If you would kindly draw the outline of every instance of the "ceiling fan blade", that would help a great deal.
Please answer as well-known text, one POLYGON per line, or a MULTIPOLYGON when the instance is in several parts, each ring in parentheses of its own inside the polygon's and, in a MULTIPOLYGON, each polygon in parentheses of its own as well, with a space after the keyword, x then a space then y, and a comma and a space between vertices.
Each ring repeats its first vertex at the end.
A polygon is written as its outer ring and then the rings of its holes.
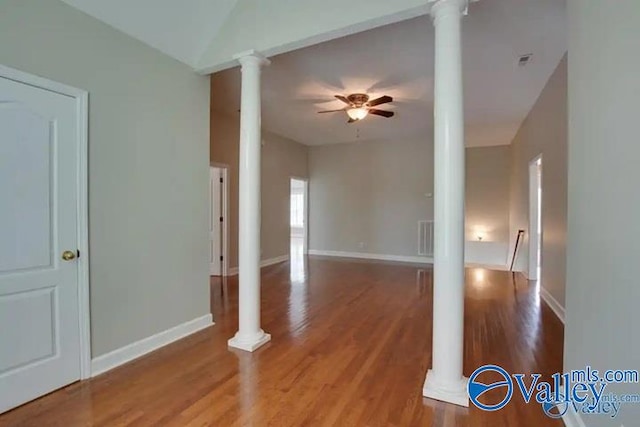
POLYGON ((395 113, 391 111, 380 110, 376 109, 369 109, 369 114, 371 114, 381 116, 387 118, 393 117, 395 113))
POLYGON ((326 113, 337 112, 344 111, 346 110, 344 107, 343 109, 327 110, 317 112, 320 113, 326 113))
POLYGON ((336 98, 349 105, 351 105, 351 102, 345 97, 341 95, 335 95, 335 99, 336 98))
POLYGON ((368 102, 367 105, 371 107, 372 107, 383 104, 393 102, 393 98, 385 95, 374 100, 368 102))
POLYGON ((349 123, 353 123, 358 121, 360 121, 355 119, 349 118, 350 119, 346 122, 349 123))

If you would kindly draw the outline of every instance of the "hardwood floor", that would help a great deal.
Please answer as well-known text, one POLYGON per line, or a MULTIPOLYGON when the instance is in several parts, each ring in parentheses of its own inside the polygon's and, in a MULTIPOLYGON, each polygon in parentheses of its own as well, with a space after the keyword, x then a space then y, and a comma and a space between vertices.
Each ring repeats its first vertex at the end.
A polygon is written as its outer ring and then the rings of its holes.
MULTIPOLYGON (((237 279, 212 280, 212 307, 216 325, 89 381, 77 383, 0 416, 1 426, 166 426, 465 426, 469 427, 530 426, 562 426, 562 422, 545 417, 538 404, 526 404, 516 395, 502 411, 484 412, 474 407, 466 409, 422 398, 420 389, 430 362, 432 293, 431 270, 411 266, 312 257, 307 265, 283 263, 262 270, 262 327, 272 335, 272 342, 252 354, 228 349, 226 342, 237 329, 237 279), (221 297, 220 285, 226 289, 221 297)), ((518 275, 514 282, 510 273, 476 269, 467 269, 465 329, 465 373, 468 377, 477 367, 487 363, 499 364, 512 373, 540 372, 546 376, 562 370, 563 326, 538 296, 534 286, 518 275)))

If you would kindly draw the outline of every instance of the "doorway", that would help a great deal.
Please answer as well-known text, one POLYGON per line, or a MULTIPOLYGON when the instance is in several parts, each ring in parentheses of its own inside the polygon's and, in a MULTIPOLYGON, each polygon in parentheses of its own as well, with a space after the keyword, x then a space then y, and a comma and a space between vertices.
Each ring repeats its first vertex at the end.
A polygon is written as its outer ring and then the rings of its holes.
POLYGON ((0 213, 0 344, 0 413, 74 382, 90 376, 90 356, 87 181, 87 92, 0 66, 0 160, 0 198, 4 203, 0 213))
POLYGON ((210 216, 209 229, 210 251, 210 276, 228 276, 228 264, 227 249, 228 241, 227 228, 228 230, 227 219, 227 187, 228 183, 227 176, 227 168, 219 166, 210 166, 210 216))
POLYGON ((529 163, 529 267, 528 276, 529 280, 539 280, 541 274, 542 254, 542 240, 543 236, 542 221, 542 155, 539 155, 529 163))
POLYGON ((302 259, 307 252, 308 229, 307 222, 308 215, 307 210, 308 196, 307 198, 308 188, 308 180, 299 178, 291 178, 290 183, 290 253, 292 265, 297 259, 302 259))

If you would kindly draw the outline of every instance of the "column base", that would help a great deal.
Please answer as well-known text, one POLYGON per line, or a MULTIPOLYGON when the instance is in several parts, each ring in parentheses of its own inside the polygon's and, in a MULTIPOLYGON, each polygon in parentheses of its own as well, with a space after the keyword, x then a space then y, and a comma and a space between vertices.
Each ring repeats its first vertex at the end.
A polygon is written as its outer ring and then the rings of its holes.
POLYGON ((240 335, 240 331, 234 337, 228 340, 228 346, 234 348, 239 349, 245 351, 252 352, 265 344, 271 340, 271 335, 263 332, 265 331, 260 330, 260 332, 254 335, 240 335))
POLYGON ((454 383, 442 383, 437 380, 432 370, 428 370, 423 387, 423 396, 429 398, 465 407, 469 407, 469 400, 467 388, 468 386, 468 378, 464 377, 458 382, 454 383))

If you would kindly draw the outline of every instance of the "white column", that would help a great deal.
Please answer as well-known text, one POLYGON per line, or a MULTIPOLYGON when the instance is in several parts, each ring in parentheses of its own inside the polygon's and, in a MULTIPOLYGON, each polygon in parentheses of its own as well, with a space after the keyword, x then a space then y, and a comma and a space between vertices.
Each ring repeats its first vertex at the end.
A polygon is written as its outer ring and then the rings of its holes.
POLYGON ((260 79, 261 66, 269 63, 264 57, 254 50, 234 56, 240 62, 242 75, 239 162, 239 317, 239 331, 227 343, 231 347, 251 352, 270 341, 271 337, 260 328, 260 232, 261 210, 260 202, 261 194, 260 184, 261 174, 261 114, 260 79))
POLYGON ((467 381, 463 376, 464 265, 464 232, 465 160, 461 52, 461 17, 466 11, 468 0, 432 0, 431 13, 435 28, 434 139, 434 223, 435 229, 434 252, 434 287, 432 369, 428 371, 423 388, 423 396, 463 406, 468 406, 467 381))

